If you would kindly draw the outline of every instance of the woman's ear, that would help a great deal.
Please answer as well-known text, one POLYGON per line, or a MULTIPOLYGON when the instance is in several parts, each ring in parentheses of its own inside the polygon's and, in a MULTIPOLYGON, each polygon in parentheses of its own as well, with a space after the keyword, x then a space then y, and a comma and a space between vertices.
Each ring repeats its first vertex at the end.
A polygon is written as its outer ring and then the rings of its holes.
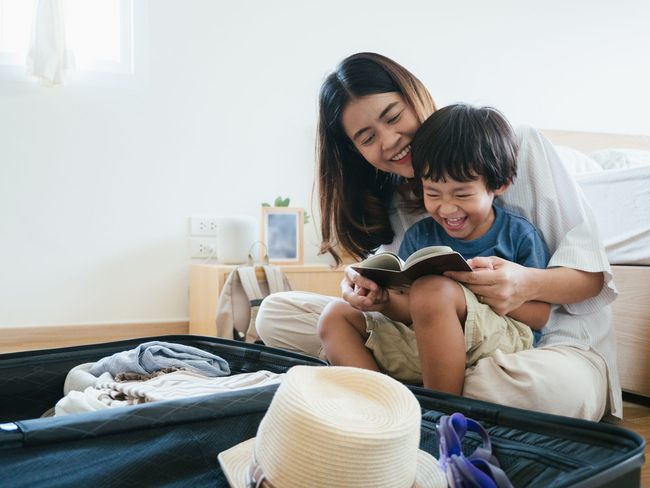
POLYGON ((499 196, 503 194, 508 189, 512 182, 510 179, 509 181, 505 183, 496 189, 493 192, 495 196, 499 196))

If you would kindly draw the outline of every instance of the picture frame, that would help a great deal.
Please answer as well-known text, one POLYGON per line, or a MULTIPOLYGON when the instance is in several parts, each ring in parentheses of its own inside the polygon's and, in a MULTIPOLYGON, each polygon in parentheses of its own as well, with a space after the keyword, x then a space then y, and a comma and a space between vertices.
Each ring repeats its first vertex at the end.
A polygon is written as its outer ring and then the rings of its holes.
POLYGON ((261 239, 265 247, 261 254, 267 253, 269 264, 289 264, 302 265, 304 260, 304 212, 302 208, 282 207, 262 207, 261 230, 261 239))

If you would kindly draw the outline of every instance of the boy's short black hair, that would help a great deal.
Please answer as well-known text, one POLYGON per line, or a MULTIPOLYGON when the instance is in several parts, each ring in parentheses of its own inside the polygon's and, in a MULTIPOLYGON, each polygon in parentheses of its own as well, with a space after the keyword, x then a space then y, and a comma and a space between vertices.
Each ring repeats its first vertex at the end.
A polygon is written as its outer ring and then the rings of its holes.
POLYGON ((471 181, 483 176, 488 190, 492 191, 513 180, 516 175, 518 146, 513 128, 500 112, 490 107, 476 107, 466 104, 455 104, 439 109, 428 118, 417 131, 412 142, 412 161, 415 177, 439 181, 447 177, 457 181, 471 181))

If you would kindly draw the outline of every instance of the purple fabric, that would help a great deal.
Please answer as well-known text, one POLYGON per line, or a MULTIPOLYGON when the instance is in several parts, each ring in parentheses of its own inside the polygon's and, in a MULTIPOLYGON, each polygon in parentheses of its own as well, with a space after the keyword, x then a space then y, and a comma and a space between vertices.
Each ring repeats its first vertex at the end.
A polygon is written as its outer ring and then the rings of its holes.
POLYGON ((500 467, 497 458, 492 454, 491 441, 487 432, 479 423, 472 419, 468 419, 460 413, 454 413, 450 416, 442 416, 437 427, 440 439, 439 444, 440 457, 439 461, 442 469, 446 474, 450 488, 512 488, 512 484, 500 467), (468 431, 473 431, 480 435, 482 443, 471 455, 466 457, 462 452, 461 446, 463 438, 468 431))

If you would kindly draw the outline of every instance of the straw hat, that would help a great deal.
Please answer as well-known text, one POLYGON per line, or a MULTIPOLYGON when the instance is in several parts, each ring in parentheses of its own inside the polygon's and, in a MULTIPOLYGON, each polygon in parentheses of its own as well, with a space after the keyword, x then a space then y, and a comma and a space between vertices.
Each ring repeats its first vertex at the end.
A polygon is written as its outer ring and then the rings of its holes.
POLYGON ((434 457, 419 449, 421 414, 419 403, 414 396, 405 386, 385 375, 367 370, 345 367, 295 366, 287 373, 258 428, 257 436, 220 453, 218 459, 232 488, 260 487, 279 488, 307 487, 312 488, 361 487, 376 488, 430 488, 447 486, 446 478, 434 457))

